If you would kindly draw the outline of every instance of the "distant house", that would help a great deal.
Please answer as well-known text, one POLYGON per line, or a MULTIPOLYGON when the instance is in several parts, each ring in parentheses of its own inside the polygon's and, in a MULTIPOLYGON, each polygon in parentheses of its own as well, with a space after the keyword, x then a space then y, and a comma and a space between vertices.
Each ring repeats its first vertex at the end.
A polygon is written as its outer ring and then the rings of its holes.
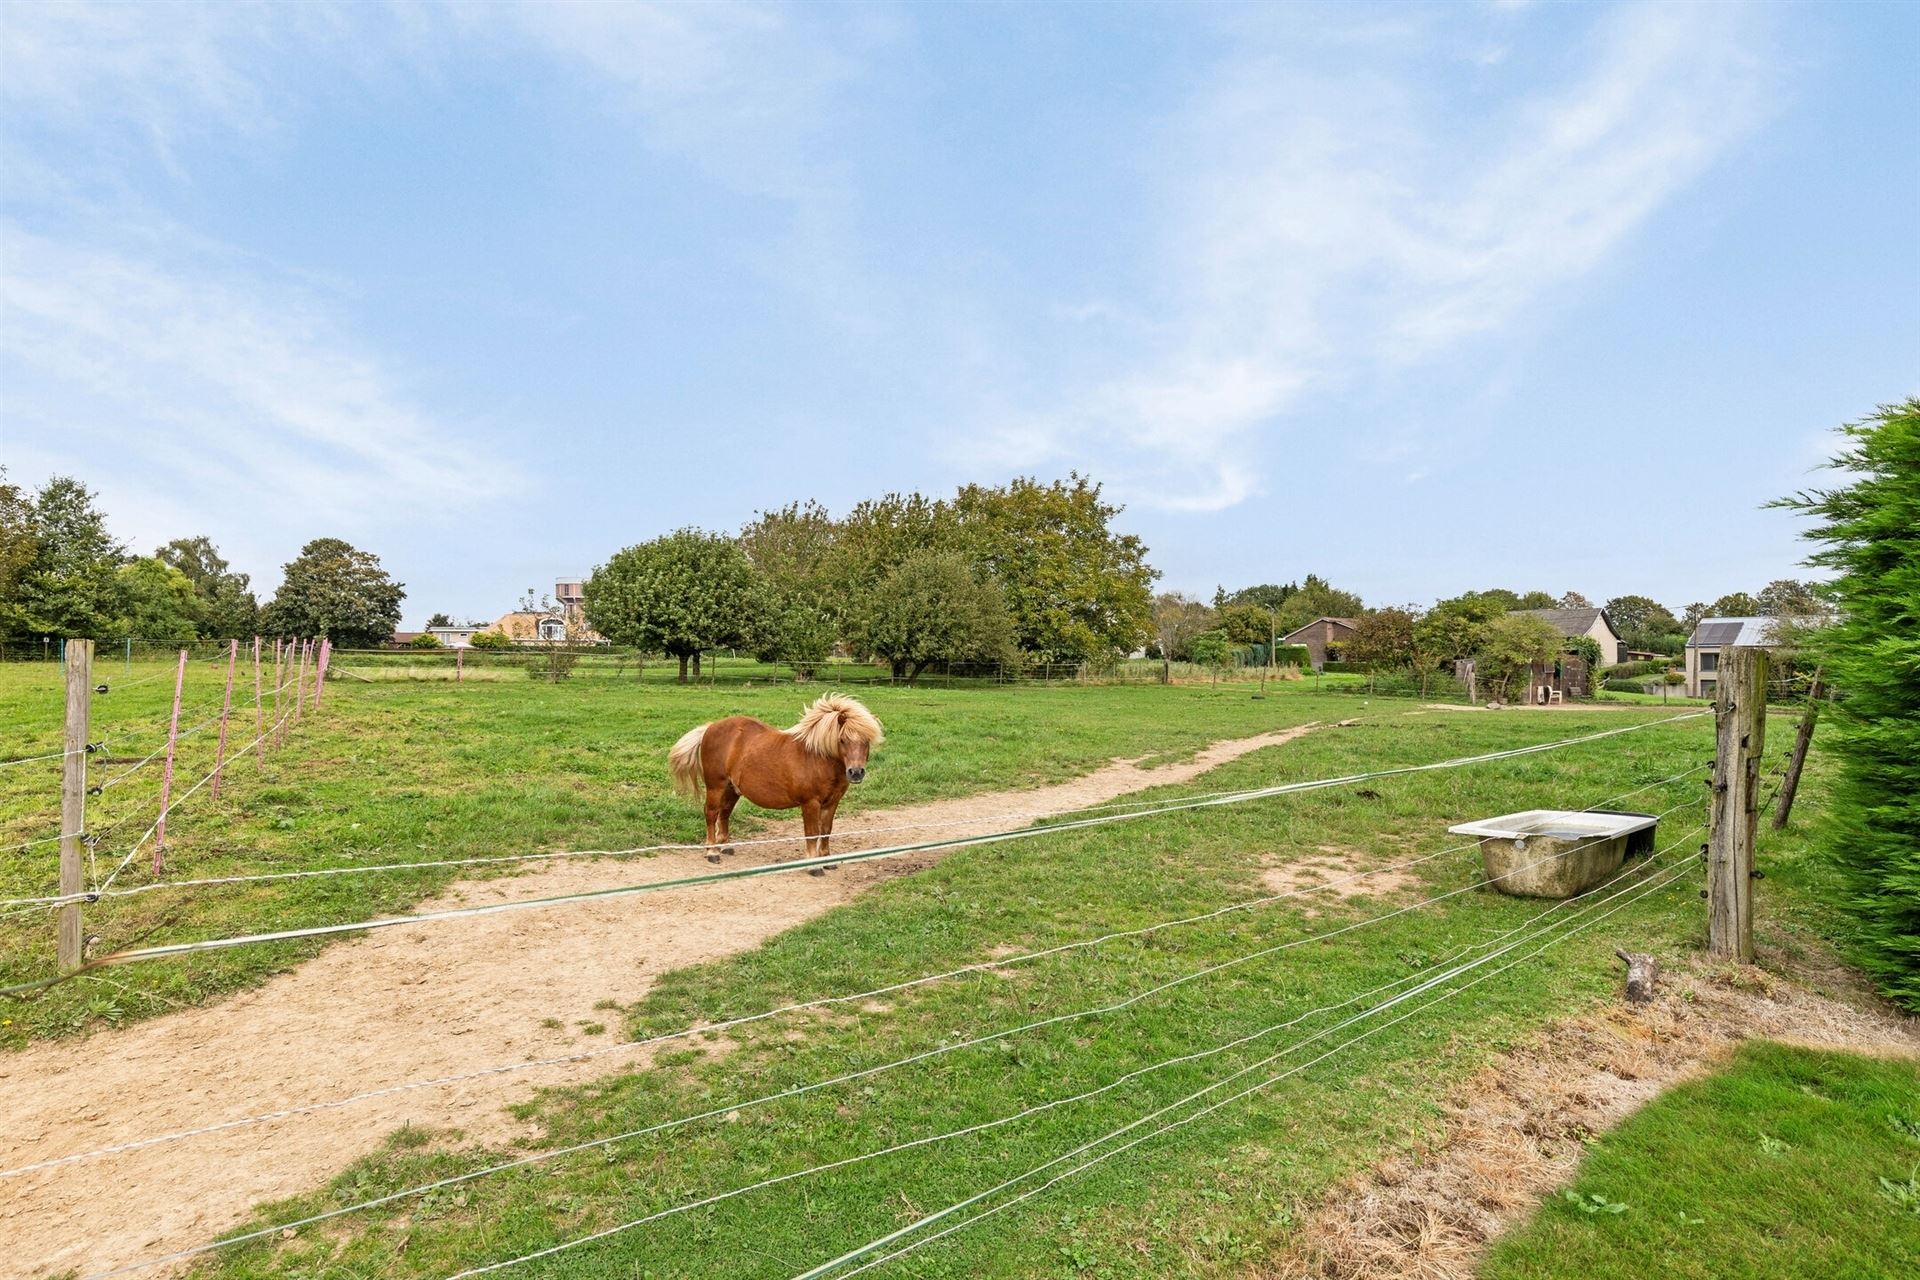
POLYGON ((395 646, 402 647, 409 646, 425 633, 418 631, 396 631, 391 636, 390 643, 395 646))
POLYGON ((445 626, 429 626, 426 633, 436 637, 444 648, 462 648, 471 647, 471 638, 484 628, 476 625, 445 626))
POLYGON ((552 612, 515 610, 504 614, 485 630, 497 632, 517 644, 563 643, 568 640, 567 628, 564 616, 557 610, 552 612))
POLYGON ((1780 644, 1775 634, 1777 619, 1769 617, 1702 618, 1685 643, 1685 694, 1692 697, 1712 698, 1716 694, 1721 657, 1728 650, 1734 648, 1774 648, 1780 644))
POLYGON ((1330 653, 1335 654, 1352 638, 1356 630, 1356 620, 1348 618, 1321 617, 1279 638, 1278 643, 1304 646, 1309 650, 1311 664, 1316 671, 1321 670, 1329 659, 1330 653))
POLYGON ((583 580, 578 577, 560 577, 556 582, 554 607, 550 610, 515 610, 504 614, 488 627, 474 629, 500 633, 517 644, 562 643, 572 645, 598 645, 608 643, 587 624, 584 612, 583 580))
POLYGON ((1626 647, 1603 608, 1594 607, 1581 608, 1552 608, 1517 610, 1512 612, 1539 618, 1555 628, 1563 637, 1590 636, 1599 646, 1601 668, 1607 667, 1626 660, 1626 647))

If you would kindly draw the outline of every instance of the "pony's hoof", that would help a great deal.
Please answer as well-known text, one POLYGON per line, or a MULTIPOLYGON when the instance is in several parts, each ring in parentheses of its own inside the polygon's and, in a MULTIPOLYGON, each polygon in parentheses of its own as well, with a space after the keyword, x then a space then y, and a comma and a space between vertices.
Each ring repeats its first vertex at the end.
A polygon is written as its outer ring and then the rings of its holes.
POLYGON ((735 855, 736 851, 734 847, 728 846, 722 849, 722 853, 726 856, 730 857, 735 855))
POLYGON ((826 868, 818 867, 813 867, 808 869, 808 874, 817 877, 825 875, 826 868))
POLYGON ((711 864, 718 864, 721 860, 720 855, 716 853, 708 853, 706 856, 706 861, 711 864))

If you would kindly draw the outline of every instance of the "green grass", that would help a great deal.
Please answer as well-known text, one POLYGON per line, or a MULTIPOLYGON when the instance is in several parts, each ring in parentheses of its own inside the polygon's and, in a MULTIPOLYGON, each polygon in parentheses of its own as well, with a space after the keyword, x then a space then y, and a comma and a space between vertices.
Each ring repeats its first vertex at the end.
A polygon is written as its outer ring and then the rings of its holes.
MULTIPOLYGON (((1476 891, 1343 937, 1237 967, 1104 1017, 1068 1021, 831 1089, 507 1174, 220 1258, 223 1275, 435 1275, 527 1251, 726 1188, 1017 1111, 1432 967, 1445 955, 1526 921, 1542 906, 1476 891)), ((1582 804, 1658 779, 1701 758, 1706 726, 1695 722, 1538 757, 1067 834, 1039 843, 965 850, 737 958, 676 973, 627 1011, 629 1033, 648 1033, 950 968, 1010 946, 1030 950, 1257 896, 1262 862, 1328 844, 1367 856, 1404 856, 1454 843, 1443 827, 1464 816, 1550 803, 1582 804)), ((1292 1223, 1334 1182, 1438 1123, 1443 1092, 1502 1046, 1618 984, 1609 949, 1622 936, 1669 956, 1697 943, 1703 920, 1685 884, 1620 913, 1608 926, 1365 1041, 1300 1075, 936 1246, 892 1274, 963 1276, 1227 1274, 1286 1238, 1292 1223)), ((1379 901, 1291 902, 1020 968, 917 989, 870 1010, 801 1016, 735 1030, 726 1055, 697 1039, 656 1069, 542 1094, 523 1110, 542 1130, 534 1148, 591 1139, 768 1093, 1025 1021, 1116 1000, 1194 970, 1386 909, 1379 901)), ((993 1130, 757 1192, 534 1265, 525 1275, 783 1275, 1049 1158, 1328 1024, 1324 1016, 1268 1043, 1156 1073, 1112 1093, 993 1130)), ((1356 728, 1324 731, 1208 774, 1209 787, 1309 777, 1449 756, 1625 723, 1617 713, 1539 717, 1400 714, 1404 704, 1356 728)), ((413 1136, 304 1200, 264 1211, 274 1222, 498 1159, 413 1136)), ((1477 859, 1465 852, 1427 864, 1419 893, 1472 885, 1477 859)), ((1700 808, 1698 777, 1635 800, 1700 808)), ((1674 815, 1668 838, 1684 839, 1688 820, 1674 815)))
POLYGON ((1668 1091, 1593 1146, 1567 1193, 1547 1201, 1528 1224, 1499 1242, 1479 1272, 1483 1280, 1558 1280, 1596 1276, 1659 1276, 1682 1280, 1765 1280, 1785 1276, 1818 1276, 1838 1280, 1879 1280, 1920 1270, 1920 1065, 1752 1042, 1723 1071, 1668 1091))
MULTIPOLYGON (((688 687, 595 680, 550 684, 524 680, 486 683, 330 683, 321 714, 307 713, 278 753, 235 759, 218 804, 203 788, 170 817, 166 874, 177 878, 700 840, 699 813, 669 791, 665 750, 690 725, 741 712, 786 725, 823 686, 688 687)), ((850 826, 863 810, 973 792, 1037 786, 1084 773, 1117 756, 1187 757, 1212 740, 1353 714, 1349 701, 1295 694, 1254 701, 1245 689, 1024 686, 950 689, 881 687, 860 691, 890 728, 867 781, 848 795, 840 816, 850 826)), ((404 910, 452 881, 454 871, 433 869, 149 895, 86 907, 94 955, 126 946, 364 919, 404 910)), ((74 981, 38 1000, 0 1011, 0 1047, 148 1016, 255 983, 319 949, 309 941, 240 949, 74 981)), ((172 663, 102 661, 96 674, 111 690, 96 699, 92 739, 111 739, 89 776, 104 782, 162 743, 172 694, 172 663)), ((0 665, 0 718, 11 728, 9 755, 59 749, 60 674, 48 664, 0 665)), ((88 829, 106 833, 96 852, 98 876, 117 865, 158 813, 161 768, 156 760, 90 801, 88 829)), ((0 847, 58 833, 59 761, 0 767, 0 847)), ((0 918, 0 986, 41 978, 53 969, 52 925, 45 911, 0 918)), ((55 844, 0 850, 0 897, 52 894, 58 888, 55 844)), ((219 710, 225 663, 197 656, 189 668, 183 728, 219 710)), ((212 769, 218 735, 210 728, 181 743, 175 796, 212 769)), ((252 739, 251 680, 243 675, 246 703, 234 722, 232 747, 252 739)), ((123 888, 152 879, 144 849, 115 884, 123 888)), ((756 829, 751 806, 742 806, 741 835, 756 829)), ((636 865, 636 881, 658 875, 636 865)))
MULTIPOLYGON (((1531 918, 1542 906, 1476 890, 1343 936, 1230 968, 1109 1015, 1066 1021, 863 1080, 476 1182, 219 1255, 205 1269, 227 1275, 446 1276, 752 1181, 1015 1112, 1402 979, 1531 918)), ((1164 920, 1260 895, 1262 868, 1326 848, 1396 861, 1454 843, 1448 823, 1524 807, 1586 805, 1705 761, 1710 725, 1694 720, 1553 753, 961 851, 738 957, 667 975, 648 996, 607 1014, 607 1038, 675 1029, 1164 920)), ((539 848, 610 847, 698 835, 698 818, 665 790, 661 753, 685 726, 739 710, 788 723, 809 689, 522 682, 341 684, 267 765, 238 774, 227 798, 183 810, 171 859, 179 874, 539 848)), ((1435 1131, 1446 1092, 1501 1049, 1618 987, 1617 941, 1673 958, 1699 945, 1705 922, 1690 877, 1553 951, 1358 1043, 1306 1071, 876 1274, 936 1276, 1229 1276, 1278 1245, 1337 1180, 1435 1131)), ((1388 902, 1326 894, 899 994, 872 1008, 799 1014, 684 1043, 649 1069, 530 1097, 522 1109, 539 1136, 507 1151, 476 1151, 414 1127, 313 1195, 261 1210, 276 1222, 546 1147, 611 1135, 1137 993, 1144 988, 1477 880, 1477 858, 1464 851, 1422 865, 1416 886, 1388 902)), ((1186 791, 1314 778, 1492 750, 1660 718, 1657 713, 1455 714, 1329 694, 1297 681, 1256 702, 1244 686, 870 690, 890 737, 847 809, 1049 782, 1124 756, 1181 757, 1210 741, 1303 722, 1363 717, 1211 772, 1186 791)), ((524 1268, 524 1276, 785 1275, 1067 1150, 1328 1025, 1323 1014, 1270 1041, 1150 1074, 1105 1095, 984 1132, 756 1192, 524 1268)), ((402 908, 446 882, 442 872, 146 898, 88 918, 115 945, 149 930, 154 940, 349 918, 402 908)), ((313 948, 292 944, 111 971, 119 991, 83 979, 9 1011, 13 1044, 206 999, 293 963, 313 948)), ((1830 920, 1797 823, 1762 846, 1761 912, 1772 938, 1813 949, 1830 920)), ((1679 805, 1662 835, 1690 850, 1704 793, 1698 774, 1625 801, 1648 811, 1679 805)), ((9 975, 44 972, 51 943, 42 924, 5 935, 9 975)), ((0 671, 0 706, 58 727, 49 688, 12 688, 0 671)), ((46 883, 45 856, 4 861, 10 884, 46 883)), ((7 782, 6 812, 21 830, 37 792, 7 782)), ((1826 775, 1816 754, 1801 803, 1816 810, 1826 775)))

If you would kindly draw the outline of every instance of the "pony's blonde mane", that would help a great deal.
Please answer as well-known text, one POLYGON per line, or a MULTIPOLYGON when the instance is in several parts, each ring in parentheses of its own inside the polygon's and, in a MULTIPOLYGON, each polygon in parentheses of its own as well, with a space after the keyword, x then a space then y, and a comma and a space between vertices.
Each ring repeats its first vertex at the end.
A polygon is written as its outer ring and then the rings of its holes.
POLYGON ((852 697, 831 693, 822 696, 806 709, 798 723, 784 731, 810 752, 831 759, 841 758, 845 741, 854 740, 876 745, 884 739, 882 723, 861 703, 852 697))

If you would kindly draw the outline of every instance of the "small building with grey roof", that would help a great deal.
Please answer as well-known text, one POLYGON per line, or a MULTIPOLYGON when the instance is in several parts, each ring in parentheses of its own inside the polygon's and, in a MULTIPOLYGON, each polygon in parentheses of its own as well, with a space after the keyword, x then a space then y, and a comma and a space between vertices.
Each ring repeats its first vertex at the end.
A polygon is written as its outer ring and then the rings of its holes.
POLYGON ((1685 694, 1691 697, 1711 698, 1716 695, 1721 654, 1736 647, 1773 648, 1778 644, 1775 634, 1776 618, 1763 617, 1717 617, 1700 619, 1685 644, 1685 694))

